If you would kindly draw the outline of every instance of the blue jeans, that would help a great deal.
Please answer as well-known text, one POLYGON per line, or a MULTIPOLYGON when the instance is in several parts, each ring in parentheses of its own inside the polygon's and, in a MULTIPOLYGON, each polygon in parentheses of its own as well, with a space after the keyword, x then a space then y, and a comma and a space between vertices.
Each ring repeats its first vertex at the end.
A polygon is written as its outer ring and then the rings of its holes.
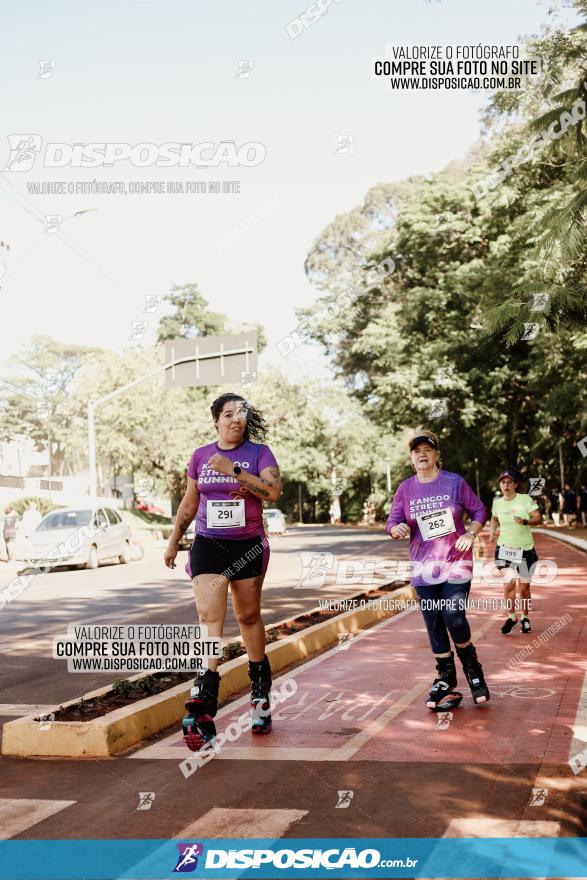
POLYGON ((465 609, 471 586, 471 582, 461 583, 451 583, 447 581, 436 584, 429 584, 415 587, 418 596, 421 601, 421 607, 433 654, 442 654, 451 651, 449 633, 455 643, 462 644, 470 641, 471 633, 465 609))

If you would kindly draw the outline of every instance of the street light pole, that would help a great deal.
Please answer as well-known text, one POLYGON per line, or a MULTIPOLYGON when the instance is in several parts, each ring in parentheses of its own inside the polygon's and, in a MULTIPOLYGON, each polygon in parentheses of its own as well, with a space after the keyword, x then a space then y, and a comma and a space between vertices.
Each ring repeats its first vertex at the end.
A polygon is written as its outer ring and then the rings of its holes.
POLYGON ((95 496, 97 492, 97 475, 95 429, 95 411, 98 406, 124 393, 134 387, 180 364, 223 357, 235 354, 248 354, 255 350, 246 345, 245 349, 234 349, 200 355, 191 355, 178 359, 174 359, 143 376, 99 398, 88 401, 88 447, 89 469, 89 482, 90 496, 95 496))
POLYGON ((95 401, 91 399, 88 403, 88 444, 89 466, 89 488, 91 497, 95 497, 97 493, 97 479, 96 460, 95 437, 95 422, 94 413, 95 401))

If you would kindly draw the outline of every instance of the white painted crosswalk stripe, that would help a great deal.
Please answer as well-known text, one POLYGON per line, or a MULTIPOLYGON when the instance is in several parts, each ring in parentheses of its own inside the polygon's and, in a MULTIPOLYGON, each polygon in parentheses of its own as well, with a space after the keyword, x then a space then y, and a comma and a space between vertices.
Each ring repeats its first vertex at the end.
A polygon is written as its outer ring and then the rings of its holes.
POLYGON ((0 703, 0 717, 5 716, 23 717, 32 714, 45 714, 52 708, 50 705, 30 704, 6 703, 0 703))
POLYGON ((580 772, 580 767, 587 762, 587 672, 585 672, 581 693, 579 697, 575 719, 572 728, 572 736, 569 748, 569 763, 574 758, 576 766, 575 772, 580 772))
POLYGON ((237 838, 267 838, 278 839, 282 837, 291 826, 303 818, 309 811, 290 809, 259 809, 247 808, 241 809, 219 808, 212 808, 200 818, 183 829, 175 838, 199 839, 220 838, 226 837, 237 838))
POLYGON ((443 836, 447 838, 527 838, 558 837, 560 833, 560 822, 547 820, 512 820, 493 817, 476 817, 472 818, 456 818, 451 820, 443 836))
POLYGON ((72 800, 8 799, 0 798, 0 839, 7 840, 25 831, 31 827, 76 803, 72 800))
MULTIPOLYGON (((266 839, 274 842, 279 839, 296 823, 305 817, 308 811, 289 809, 212 808, 198 819, 183 828, 170 839, 188 843, 203 840, 227 838, 242 839, 266 839)), ((129 880, 153 871, 164 851, 162 846, 120 875, 119 880, 129 880)), ((235 878, 240 877, 243 871, 235 871, 235 878)), ((174 866, 170 865, 169 870, 172 871, 174 866)))

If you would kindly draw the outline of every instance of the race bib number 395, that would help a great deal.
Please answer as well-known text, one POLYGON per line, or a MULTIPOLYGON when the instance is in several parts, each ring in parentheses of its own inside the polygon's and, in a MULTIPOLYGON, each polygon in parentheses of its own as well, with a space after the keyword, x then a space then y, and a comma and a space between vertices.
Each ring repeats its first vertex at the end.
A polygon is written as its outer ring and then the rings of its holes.
POLYGON ((453 533, 456 529, 451 509, 449 508, 444 508, 434 512, 418 515, 417 520, 423 541, 427 541, 453 533))
POLYGON ((208 500, 206 510, 208 528, 231 528, 245 525, 245 503, 244 499, 239 499, 235 500, 208 500))

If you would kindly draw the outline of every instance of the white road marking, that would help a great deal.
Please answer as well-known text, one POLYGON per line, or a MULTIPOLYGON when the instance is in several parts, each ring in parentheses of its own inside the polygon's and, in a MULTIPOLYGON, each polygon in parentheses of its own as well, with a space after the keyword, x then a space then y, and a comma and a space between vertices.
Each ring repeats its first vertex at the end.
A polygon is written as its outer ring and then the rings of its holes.
POLYGON ((50 705, 28 704, 8 703, 0 703, 0 716, 6 716, 23 717, 35 713, 47 713, 52 706, 50 705))
MULTIPOLYGON (((198 819, 183 828, 170 839, 190 843, 205 839, 229 838, 248 839, 262 838, 274 843, 283 836, 290 827, 305 817, 309 811, 289 809, 248 809, 212 808, 198 819)), ((160 847, 119 876, 119 880, 128 879, 152 874, 164 851, 164 847, 160 847)), ((234 878, 242 876, 243 871, 235 871, 234 878)), ((173 870, 174 865, 169 865, 169 871, 173 870)))
POLYGON ((76 803, 76 801, 64 800, 15 799, 9 799, 0 798, 0 839, 7 840, 25 831, 32 826, 50 817, 76 803))
POLYGON ((174 835, 175 839, 197 839, 222 838, 228 836, 232 838, 267 838, 278 839, 282 837, 291 826, 299 821, 307 815, 308 811, 291 809, 255 809, 251 808, 237 809, 215 807, 174 835))
MULTIPOLYGON (((444 834, 443 838, 475 838, 479 839, 494 838, 531 838, 558 837, 560 833, 560 822, 543 820, 532 821, 528 820, 510 820, 491 817, 480 816, 471 818, 456 818, 450 821, 444 834)), ((426 864, 421 870, 426 877, 426 864)), ((535 880, 547 880, 543 877, 536 877, 535 880)))
POLYGON ((530 838, 558 837, 560 833, 560 822, 544 820, 512 820, 481 816, 472 818, 456 818, 451 820, 443 836, 447 838, 530 838))
POLYGON ((585 672, 581 693, 579 697, 575 719, 571 729, 573 733, 569 748, 569 761, 587 748, 587 672, 585 672))

